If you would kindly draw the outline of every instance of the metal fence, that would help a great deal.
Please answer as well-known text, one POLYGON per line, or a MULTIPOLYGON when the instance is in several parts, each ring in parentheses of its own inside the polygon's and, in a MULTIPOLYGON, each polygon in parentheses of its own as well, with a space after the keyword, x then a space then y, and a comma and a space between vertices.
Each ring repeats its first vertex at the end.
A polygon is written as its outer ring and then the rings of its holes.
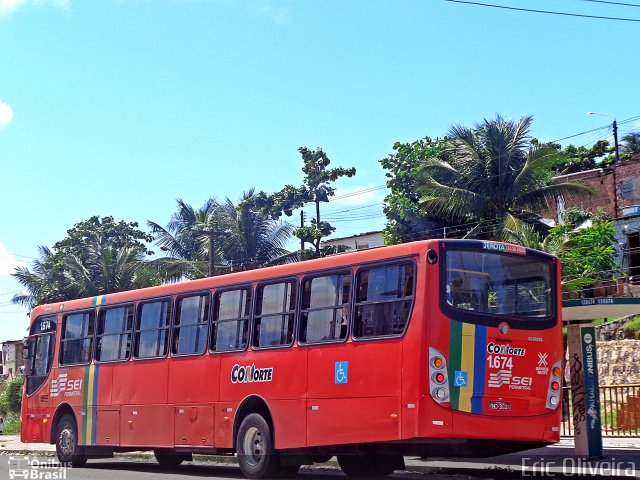
MULTIPOLYGON (((640 384, 626 384, 628 385, 600 386, 600 403, 602 431, 603 436, 618 437, 640 437, 640 384)), ((563 418, 561 434, 566 436, 573 435, 573 417, 570 387, 564 387, 563 403, 562 408, 563 418)))

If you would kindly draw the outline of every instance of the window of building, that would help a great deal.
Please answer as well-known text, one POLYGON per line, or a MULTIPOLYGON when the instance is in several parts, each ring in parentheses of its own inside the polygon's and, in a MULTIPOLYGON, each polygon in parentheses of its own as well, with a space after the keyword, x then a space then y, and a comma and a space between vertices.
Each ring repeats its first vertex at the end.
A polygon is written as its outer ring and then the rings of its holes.
POLYGON ((134 307, 131 305, 99 310, 98 316, 96 346, 96 360, 103 362, 122 360, 126 360, 130 357, 131 343, 131 335, 134 317, 134 307))
POLYGON ((217 293, 215 299, 215 304, 212 328, 211 345, 210 350, 220 352, 246 349, 248 329, 251 306, 251 290, 248 288, 242 288, 233 290, 217 293))
POLYGON ((367 337, 398 336, 403 333, 408 322, 414 296, 414 263, 405 263, 404 264, 362 269, 357 273, 354 337, 362 338, 367 337))
POLYGON ((208 293, 199 295, 180 298, 177 303, 174 325, 174 335, 172 353, 178 355, 202 354, 205 350, 207 341, 210 298, 208 293))
POLYGON ((323 276, 303 280, 301 315, 299 337, 300 343, 313 343, 339 341, 346 338, 350 314, 350 297, 351 275, 348 273, 323 276))
POLYGON ((90 362, 93 343, 94 323, 95 315, 94 311, 90 311, 66 315, 63 320, 60 365, 86 364, 90 362))
POLYGON ((295 313, 296 295, 296 281, 291 281, 258 286, 256 293, 255 319, 253 333, 253 346, 259 348, 288 345, 292 344, 295 313))
POLYGON ((170 320, 171 304, 171 300, 160 300, 140 305, 136 326, 136 346, 134 354, 135 358, 148 358, 165 356, 167 352, 169 324, 170 320))

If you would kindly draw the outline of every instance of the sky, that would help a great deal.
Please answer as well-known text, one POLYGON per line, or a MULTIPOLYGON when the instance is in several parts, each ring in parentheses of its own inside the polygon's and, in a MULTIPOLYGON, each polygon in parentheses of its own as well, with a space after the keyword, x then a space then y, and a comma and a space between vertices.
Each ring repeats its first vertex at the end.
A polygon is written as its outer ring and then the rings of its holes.
MULTIPOLYGON (((620 122, 620 136, 640 127, 638 123, 622 121, 640 115, 638 43, 640 23, 515 11, 440 0, 335 1, 281 0, 0 0, 0 336, 0 341, 22 338, 28 325, 27 311, 9 301, 22 287, 10 276, 16 266, 30 266, 41 245, 51 247, 76 223, 93 215, 110 215, 126 221, 167 223, 179 198, 199 207, 210 197, 236 201, 250 188, 272 192, 287 184, 300 185, 302 177, 298 147, 323 148, 335 166, 356 166, 356 177, 339 180, 335 200, 322 207, 323 216, 334 221, 338 238, 384 228, 385 173, 378 161, 392 153, 395 141, 408 142, 427 136, 442 137, 453 123, 468 126, 497 114, 514 119, 533 114, 532 136, 548 142, 609 125, 614 117, 620 122), (587 116, 589 110, 606 116, 587 116)), ((640 19, 640 8, 582 0, 486 0, 497 5, 588 15, 640 19)), ((608 128, 562 141, 584 146, 611 136, 608 128)))

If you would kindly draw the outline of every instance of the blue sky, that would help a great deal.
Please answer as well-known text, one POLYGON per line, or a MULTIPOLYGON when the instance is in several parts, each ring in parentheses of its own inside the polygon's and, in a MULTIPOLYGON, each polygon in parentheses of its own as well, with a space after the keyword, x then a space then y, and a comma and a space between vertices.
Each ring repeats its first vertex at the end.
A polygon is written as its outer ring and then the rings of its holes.
MULTIPOLYGON (((26 311, 7 302, 20 287, 9 275, 15 266, 36 258, 38 245, 52 246, 73 224, 97 213, 130 221, 167 223, 179 196, 197 207, 209 197, 238 199, 250 187, 270 191, 301 182, 299 146, 322 147, 336 165, 357 167, 357 176, 339 182, 338 198, 322 210, 338 219, 336 237, 378 229, 385 225, 381 210, 385 179, 378 160, 391 153, 393 142, 443 135, 451 124, 469 125, 498 113, 509 119, 534 114, 533 135, 542 140, 553 140, 606 125, 612 119, 585 115, 587 111, 605 112, 622 120, 640 115, 637 38, 640 24, 509 11, 433 0, 410 1, 194 0, 0 0, 0 279, 0 340, 22 337, 27 324, 26 311)), ((640 9, 578 0, 494 0, 496 4, 605 16, 640 18, 640 9)), ((572 139, 573 143, 589 145, 611 132, 601 131, 572 139)), ((621 124, 621 135, 640 125, 621 124)))

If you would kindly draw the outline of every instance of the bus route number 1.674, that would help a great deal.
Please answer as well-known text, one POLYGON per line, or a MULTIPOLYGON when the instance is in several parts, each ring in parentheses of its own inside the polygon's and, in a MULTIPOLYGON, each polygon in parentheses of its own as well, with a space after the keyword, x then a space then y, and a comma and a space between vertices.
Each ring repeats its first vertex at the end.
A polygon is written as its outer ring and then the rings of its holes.
POLYGON ((513 365, 512 364, 512 357, 503 356, 497 355, 489 355, 487 358, 488 363, 490 368, 497 369, 512 369, 513 365))

